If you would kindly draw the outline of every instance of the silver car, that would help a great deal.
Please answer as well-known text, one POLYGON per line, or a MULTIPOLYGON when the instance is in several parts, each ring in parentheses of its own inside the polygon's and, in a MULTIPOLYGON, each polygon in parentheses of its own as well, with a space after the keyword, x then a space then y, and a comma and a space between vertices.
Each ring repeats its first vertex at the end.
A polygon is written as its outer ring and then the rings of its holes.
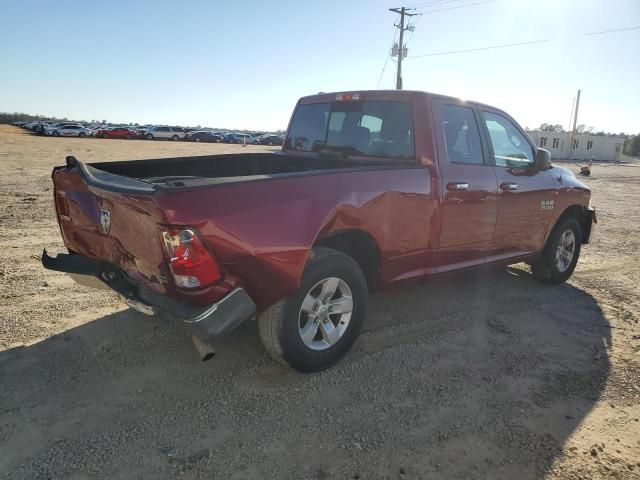
POLYGON ((46 131, 46 135, 57 136, 67 136, 84 137, 91 136, 92 132, 91 130, 80 125, 64 125, 46 131))
POLYGON ((143 137, 148 140, 159 139, 170 139, 176 141, 184 138, 185 134, 182 128, 178 127, 160 126, 156 126, 145 129, 142 133, 143 137))

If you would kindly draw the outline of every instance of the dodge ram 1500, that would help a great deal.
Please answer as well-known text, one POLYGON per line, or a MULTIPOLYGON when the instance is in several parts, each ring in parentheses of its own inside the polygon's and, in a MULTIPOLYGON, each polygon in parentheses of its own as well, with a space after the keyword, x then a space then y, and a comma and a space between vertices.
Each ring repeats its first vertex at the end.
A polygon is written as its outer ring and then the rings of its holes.
POLYGON ((256 319, 264 346, 274 358, 304 373, 325 368, 339 360, 354 344, 366 315, 368 294, 410 280, 487 265, 529 262, 535 277, 554 284, 566 281, 576 266, 582 245, 589 241, 596 214, 590 203, 590 191, 569 170, 552 165, 549 152, 538 148, 509 114, 488 105, 418 91, 364 91, 313 95, 299 99, 296 106, 281 151, 85 164, 73 157, 52 172, 57 219, 68 253, 52 257, 43 252, 44 267, 70 273, 78 282, 116 290, 132 308, 147 314, 161 313, 181 320, 188 326, 203 357, 211 354, 211 342, 247 320, 256 319))

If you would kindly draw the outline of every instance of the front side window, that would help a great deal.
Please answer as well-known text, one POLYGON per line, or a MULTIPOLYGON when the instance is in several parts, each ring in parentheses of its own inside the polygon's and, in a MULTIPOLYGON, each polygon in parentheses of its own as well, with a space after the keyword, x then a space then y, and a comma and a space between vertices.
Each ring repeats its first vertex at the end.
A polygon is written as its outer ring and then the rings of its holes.
POLYGON ((332 150, 351 154, 378 157, 413 158, 414 150, 413 122, 410 104, 403 102, 381 101, 337 101, 332 102, 304 105, 299 106, 294 114, 290 129, 285 142, 285 149, 309 152, 319 152, 323 150, 332 150))
POLYGON ((520 168, 534 164, 534 153, 532 148, 526 138, 512 122, 503 116, 489 112, 482 112, 483 117, 488 131, 493 149, 496 166, 520 168))
POLYGON ((476 164, 480 165, 484 163, 479 131, 475 116, 472 108, 463 106, 443 104, 441 113, 443 133, 444 133, 448 162, 455 163, 476 164))

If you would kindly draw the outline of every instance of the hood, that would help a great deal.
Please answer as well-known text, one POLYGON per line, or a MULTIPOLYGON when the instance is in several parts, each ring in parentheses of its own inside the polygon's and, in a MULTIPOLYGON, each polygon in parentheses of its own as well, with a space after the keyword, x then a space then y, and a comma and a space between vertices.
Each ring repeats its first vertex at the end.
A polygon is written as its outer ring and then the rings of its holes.
POLYGON ((554 179, 560 183, 564 185, 569 187, 578 188, 590 191, 590 188, 580 181, 576 177, 573 171, 568 168, 560 166, 554 164, 549 171, 554 179))

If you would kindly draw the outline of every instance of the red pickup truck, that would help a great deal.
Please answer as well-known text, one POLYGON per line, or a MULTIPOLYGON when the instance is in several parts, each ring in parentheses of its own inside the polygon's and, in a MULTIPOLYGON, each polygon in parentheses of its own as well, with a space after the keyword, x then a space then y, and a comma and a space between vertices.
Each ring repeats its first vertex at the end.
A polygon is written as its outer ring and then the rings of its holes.
POLYGON ((186 322, 203 357, 210 357, 212 341, 245 321, 256 318, 263 343, 272 357, 304 373, 324 369, 337 361, 353 346, 366 315, 368 294, 410 280, 487 265, 529 262, 535 277, 555 284, 567 280, 576 266, 582 244, 588 243, 595 219, 589 191, 569 170, 551 165, 549 151, 538 149, 519 125, 505 112, 479 103, 416 91, 364 91, 307 96, 298 101, 281 151, 87 164, 72 157, 53 171, 55 204, 62 237, 70 253, 52 257, 43 252, 44 267, 72 274, 79 282, 117 290, 131 307, 148 314, 162 313, 186 322))

